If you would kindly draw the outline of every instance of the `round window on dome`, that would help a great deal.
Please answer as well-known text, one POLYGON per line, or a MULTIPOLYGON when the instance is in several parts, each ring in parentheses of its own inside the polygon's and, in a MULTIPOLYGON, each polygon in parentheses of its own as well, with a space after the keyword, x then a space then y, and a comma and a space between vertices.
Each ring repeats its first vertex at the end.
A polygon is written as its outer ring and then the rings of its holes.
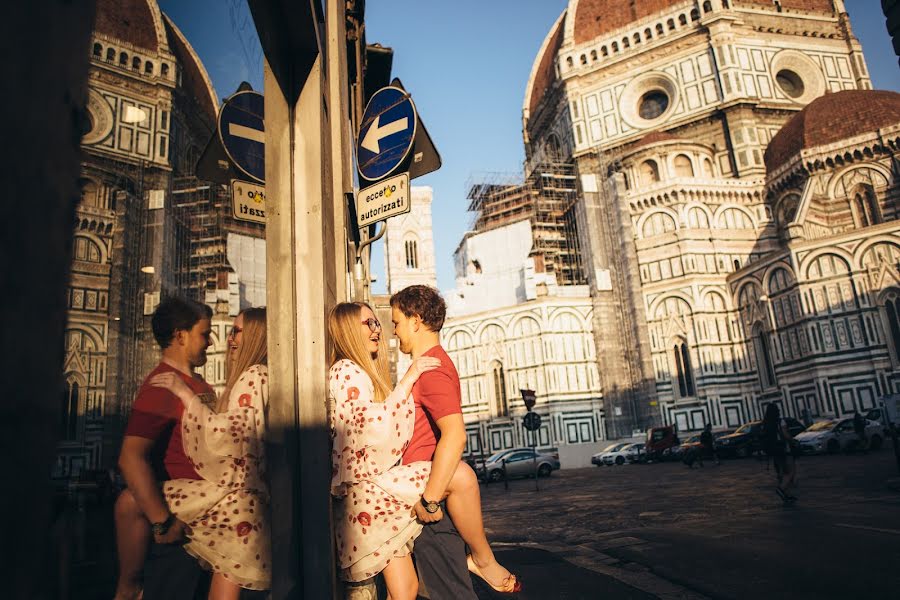
POLYGON ((798 74, 793 71, 786 69, 781 69, 776 75, 776 80, 779 86, 785 94, 791 98, 799 98, 805 93, 805 86, 803 81, 798 74))
POLYGON ((667 93, 662 90, 657 89, 648 92, 643 95, 639 101, 638 110, 639 115, 642 119, 651 120, 658 118, 665 113, 669 106, 669 97, 667 93))

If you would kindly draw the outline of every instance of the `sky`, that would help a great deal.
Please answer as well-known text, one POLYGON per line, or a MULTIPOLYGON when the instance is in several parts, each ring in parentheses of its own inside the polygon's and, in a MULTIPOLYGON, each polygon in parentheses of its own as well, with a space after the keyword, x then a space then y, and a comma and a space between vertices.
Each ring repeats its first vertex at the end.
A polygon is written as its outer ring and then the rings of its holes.
MULTIPOLYGON (((392 76, 399 77, 407 89, 443 160, 442 169, 414 180, 413 184, 433 187, 433 220, 438 287, 445 292, 454 287, 453 252, 473 219, 467 211, 467 181, 495 172, 521 175, 524 158, 521 115, 525 89, 535 57, 552 24, 568 4, 566 0, 456 0, 449 2, 412 0, 369 0, 366 4, 367 41, 394 49, 392 76)), ((245 0, 159 0, 160 7, 183 32, 203 62, 220 98, 227 97, 245 80, 262 92, 262 55, 245 0)), ((847 0, 853 30, 863 46, 874 88, 900 91, 900 71, 878 0, 847 0)), ((372 291, 384 293, 383 240, 374 244, 372 271, 377 278, 372 291)))

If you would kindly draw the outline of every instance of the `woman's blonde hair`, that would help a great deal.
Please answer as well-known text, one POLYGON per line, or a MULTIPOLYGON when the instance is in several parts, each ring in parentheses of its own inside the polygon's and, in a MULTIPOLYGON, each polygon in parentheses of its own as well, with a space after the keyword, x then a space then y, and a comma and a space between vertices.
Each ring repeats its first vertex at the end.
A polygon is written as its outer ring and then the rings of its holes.
POLYGON ((330 313, 328 319, 328 330, 331 338, 330 365, 333 365, 341 359, 353 360, 373 381, 375 401, 383 402, 391 391, 386 345, 382 334, 379 344, 379 351, 373 356, 367 348, 365 338, 360 335, 361 319, 361 312, 364 307, 372 310, 370 306, 364 303, 338 303, 330 313))
POLYGON ((226 409, 231 390, 242 374, 253 365, 267 363, 267 333, 266 308, 249 308, 240 312, 243 318, 242 341, 234 352, 229 345, 226 355, 226 383, 223 392, 218 401, 217 410, 222 411, 226 409))

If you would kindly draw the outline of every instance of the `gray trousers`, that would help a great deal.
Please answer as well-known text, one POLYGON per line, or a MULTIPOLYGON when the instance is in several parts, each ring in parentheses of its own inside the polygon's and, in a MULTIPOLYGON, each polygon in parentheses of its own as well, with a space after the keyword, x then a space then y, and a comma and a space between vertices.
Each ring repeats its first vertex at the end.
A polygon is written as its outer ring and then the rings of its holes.
POLYGON ((437 523, 425 525, 422 532, 415 541, 413 555, 419 576, 419 595, 432 600, 477 600, 466 563, 466 550, 465 545, 446 511, 446 506, 442 503, 444 518, 437 523))

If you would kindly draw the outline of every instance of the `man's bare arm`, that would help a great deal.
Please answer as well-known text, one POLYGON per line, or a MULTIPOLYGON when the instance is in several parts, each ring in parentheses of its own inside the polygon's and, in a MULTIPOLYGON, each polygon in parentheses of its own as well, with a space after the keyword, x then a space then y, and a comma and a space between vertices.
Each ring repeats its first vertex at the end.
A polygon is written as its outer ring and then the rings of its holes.
POLYGON ((462 414, 454 413, 443 417, 436 421, 440 434, 432 462, 431 474, 425 488, 423 495, 427 500, 441 501, 461 459, 466 443, 466 433, 462 414))
POLYGON ((154 443, 152 440, 136 436, 125 436, 119 458, 119 467, 126 481, 128 487, 145 516, 152 523, 164 522, 168 517, 170 512, 164 499, 150 463, 149 455, 154 443))

